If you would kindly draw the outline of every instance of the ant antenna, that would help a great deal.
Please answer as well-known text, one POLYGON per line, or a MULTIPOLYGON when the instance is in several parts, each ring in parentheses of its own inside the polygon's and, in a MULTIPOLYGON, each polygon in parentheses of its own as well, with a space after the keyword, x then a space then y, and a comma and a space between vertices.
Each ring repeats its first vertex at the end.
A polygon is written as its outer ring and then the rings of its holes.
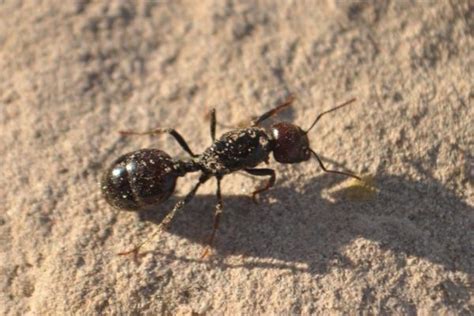
MULTIPOLYGON (((320 166, 325 172, 339 174, 354 178, 360 181, 362 181, 363 180, 359 177, 353 174, 345 172, 333 170, 327 170, 322 161, 315 151, 310 148, 309 149, 315 157, 317 160, 320 166)), ((337 110, 352 103, 357 99, 353 98, 344 103, 324 112, 323 112, 317 116, 315 120, 310 127, 310 128, 305 131, 306 135, 316 124, 322 116, 329 113, 337 110)))
POLYGON ((309 132, 312 129, 322 116, 328 113, 332 112, 341 108, 348 105, 356 100, 356 98, 352 98, 344 103, 322 113, 317 116, 317 117, 310 127, 310 128, 305 131, 305 134, 309 132))
POLYGON ((315 151, 314 151, 310 148, 309 150, 311 151, 319 163, 320 166, 323 170, 324 171, 328 173, 334 173, 348 176, 356 179, 360 181, 362 181, 363 180, 359 177, 353 174, 345 172, 333 170, 330 170, 326 169, 322 161, 316 153, 315 151))

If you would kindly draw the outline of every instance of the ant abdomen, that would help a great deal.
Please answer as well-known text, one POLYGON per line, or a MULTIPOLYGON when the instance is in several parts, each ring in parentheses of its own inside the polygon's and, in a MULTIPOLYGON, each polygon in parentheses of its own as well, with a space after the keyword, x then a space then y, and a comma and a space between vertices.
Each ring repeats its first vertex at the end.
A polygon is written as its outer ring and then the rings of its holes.
POLYGON ((156 149, 141 149, 121 156, 106 170, 101 179, 101 187, 102 193, 109 204, 120 209, 133 211, 145 208, 147 206, 155 205, 168 199, 174 190, 177 177, 180 175, 174 166, 174 162, 170 156, 163 151, 156 149))

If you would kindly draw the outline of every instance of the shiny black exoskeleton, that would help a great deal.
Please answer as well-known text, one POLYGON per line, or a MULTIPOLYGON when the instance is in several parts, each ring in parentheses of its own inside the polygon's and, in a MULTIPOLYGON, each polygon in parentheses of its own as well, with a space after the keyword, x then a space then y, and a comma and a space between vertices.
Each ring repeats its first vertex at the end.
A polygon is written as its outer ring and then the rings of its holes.
MULTIPOLYGON (((185 160, 174 159, 164 152, 157 149, 144 149, 126 154, 117 159, 104 173, 101 182, 102 193, 109 204, 117 208, 127 210, 138 210, 165 201, 173 193, 177 178, 183 176, 188 173, 200 171, 201 175, 198 182, 183 200, 179 201, 159 225, 158 232, 169 225, 175 213, 193 198, 200 185, 212 177, 217 178, 217 203, 215 212, 213 229, 208 246, 212 244, 222 211, 222 201, 220 189, 220 181, 225 175, 241 170, 256 176, 266 176, 270 179, 264 187, 254 191, 252 196, 255 202, 256 195, 270 188, 275 182, 275 170, 266 168, 254 168, 262 162, 268 162, 269 156, 272 152, 275 160, 281 163, 297 163, 309 160, 311 156, 315 157, 325 172, 337 173, 360 179, 359 177, 349 173, 331 170, 327 170, 318 156, 310 147, 307 134, 323 115, 336 110, 354 101, 353 99, 332 109, 320 114, 306 132, 296 125, 286 122, 281 122, 272 125, 269 131, 259 126, 261 122, 292 104, 294 97, 289 97, 284 103, 265 113, 251 123, 251 127, 233 130, 222 135, 220 139, 215 140, 216 115, 214 110, 211 117, 211 136, 214 143, 200 155, 195 155, 191 150, 181 135, 173 129, 158 129, 142 133, 129 131, 120 133, 124 135, 170 134, 192 158, 185 160)), ((144 244, 142 243, 132 251, 135 252, 144 244)))
POLYGON ((154 205, 164 201, 172 194, 175 188, 177 177, 185 174, 184 170, 177 168, 178 162, 173 161, 171 157, 163 151, 156 149, 143 149, 130 153, 126 154, 117 159, 112 165, 104 174, 101 183, 104 196, 109 204, 119 209, 132 210, 140 209, 149 205, 154 205))

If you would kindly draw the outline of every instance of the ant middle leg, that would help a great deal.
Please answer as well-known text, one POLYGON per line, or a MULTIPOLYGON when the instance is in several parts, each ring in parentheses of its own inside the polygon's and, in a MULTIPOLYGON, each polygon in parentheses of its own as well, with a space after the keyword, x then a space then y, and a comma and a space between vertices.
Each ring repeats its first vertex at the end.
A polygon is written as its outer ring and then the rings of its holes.
POLYGON ((245 169, 246 172, 252 175, 259 176, 270 176, 270 178, 265 186, 259 189, 255 190, 252 194, 252 198, 253 202, 257 204, 256 196, 261 193, 268 190, 270 188, 274 185, 276 179, 276 175, 274 170, 272 169, 263 168, 261 169, 245 169))
POLYGON ((207 245, 201 257, 201 258, 205 258, 209 253, 213 244, 216 232, 218 228, 220 222, 220 218, 223 210, 223 205, 221 193, 221 178, 217 178, 217 189, 216 191, 217 203, 215 208, 213 225, 213 229, 211 234, 207 245))
POLYGON ((215 141, 216 129, 216 124, 217 120, 216 119, 216 110, 214 109, 212 109, 210 113, 211 117, 210 124, 210 130, 211 138, 213 142, 215 141))
POLYGON ((157 135, 166 133, 171 135, 176 140, 183 150, 187 152, 191 157, 196 157, 199 155, 194 154, 184 139, 175 129, 167 128, 159 128, 152 130, 143 132, 129 131, 119 131, 120 134, 124 136, 135 135, 157 135))
POLYGON ((177 202, 173 208, 165 217, 158 226, 153 234, 142 242, 140 243, 131 250, 118 253, 118 255, 124 255, 133 254, 136 260, 139 250, 147 243, 158 236, 162 231, 170 226, 172 220, 178 211, 179 211, 188 203, 192 200, 201 184, 205 183, 209 178, 207 175, 202 175, 199 180, 199 181, 185 197, 184 199, 177 202))
POLYGON ((256 119, 252 121, 251 127, 252 126, 257 126, 262 122, 272 116, 276 114, 292 104, 295 98, 294 95, 289 95, 284 102, 271 110, 268 111, 263 114, 256 119))

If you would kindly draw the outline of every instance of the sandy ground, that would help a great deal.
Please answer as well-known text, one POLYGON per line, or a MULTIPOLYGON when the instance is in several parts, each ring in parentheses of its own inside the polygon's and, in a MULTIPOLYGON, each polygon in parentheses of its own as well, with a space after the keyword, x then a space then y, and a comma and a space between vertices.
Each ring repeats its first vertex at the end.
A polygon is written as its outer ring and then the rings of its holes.
POLYGON ((474 9, 470 1, 355 1, 32 1, 0 0, 0 174, 0 314, 118 314, 122 313, 179 314, 314 314, 318 312, 452 313, 473 314, 474 232, 474 131, 473 127, 474 9), (238 173, 223 179, 224 212, 211 258, 199 259, 210 233, 215 202, 215 181, 209 181, 161 237, 147 245, 141 261, 115 255, 150 235, 166 211, 193 186, 196 174, 179 180, 175 196, 152 212, 133 213, 114 210, 101 198, 98 182, 103 169, 121 154, 144 147, 159 147, 174 156, 185 155, 169 136, 121 138, 117 131, 125 129, 144 130, 160 126, 177 128, 197 153, 210 144, 208 110, 217 108, 220 134, 271 108, 290 92, 298 96, 293 108, 276 117, 307 127, 318 113, 355 96, 358 102, 327 117, 310 134, 312 145, 332 168, 344 168, 373 177, 378 189, 375 196, 359 200, 343 176, 323 174, 315 161, 294 165, 270 164, 277 172, 277 184, 254 205, 248 195, 262 182, 238 173))

